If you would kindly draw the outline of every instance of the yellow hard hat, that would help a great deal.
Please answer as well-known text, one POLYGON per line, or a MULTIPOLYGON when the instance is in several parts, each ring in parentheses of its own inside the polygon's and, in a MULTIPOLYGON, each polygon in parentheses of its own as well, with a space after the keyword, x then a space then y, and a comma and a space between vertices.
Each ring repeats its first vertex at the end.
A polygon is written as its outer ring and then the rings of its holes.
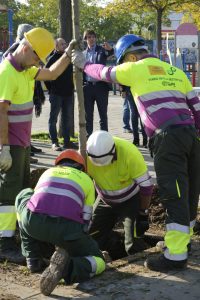
POLYGON ((32 48, 36 53, 42 62, 46 63, 46 58, 55 48, 55 43, 52 35, 50 32, 43 28, 38 27, 31 30, 26 33, 24 33, 24 35, 26 39, 29 43, 32 48))

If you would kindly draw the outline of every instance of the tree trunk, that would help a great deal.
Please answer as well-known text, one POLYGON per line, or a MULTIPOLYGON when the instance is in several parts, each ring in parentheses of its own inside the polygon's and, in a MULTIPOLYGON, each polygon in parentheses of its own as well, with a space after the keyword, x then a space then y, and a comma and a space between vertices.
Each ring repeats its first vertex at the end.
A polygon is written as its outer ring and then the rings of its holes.
POLYGON ((60 30, 59 35, 68 43, 71 41, 72 37, 72 21, 71 4, 71 0, 59 0, 59 18, 60 30))
MULTIPOLYGON (((86 128, 85 115, 84 102, 84 98, 82 84, 83 80, 82 76, 82 72, 77 68, 75 66, 75 82, 77 94, 78 102, 78 106, 79 126, 79 148, 81 153, 85 158, 86 156, 86 128)), ((75 0, 71 0, 72 4, 72 12, 73 30, 73 34, 74 38, 78 41, 80 37, 79 16, 79 1, 75 0)))
MULTIPOLYGON (((72 37, 72 19, 71 4, 71 0, 59 0, 59 37, 61 37, 68 43, 71 41, 72 37)), ((73 101, 72 110, 70 116, 70 136, 74 137, 74 101, 73 101)), ((60 113, 59 116, 59 123, 58 136, 61 137, 63 136, 62 129, 62 125, 61 127, 62 121, 62 117, 60 113)), ((73 96, 73 100, 74 100, 74 94, 73 96)))
POLYGON ((160 52, 162 49, 162 37, 161 33, 162 19, 163 10, 161 9, 157 9, 157 51, 158 57, 160 56, 160 52))

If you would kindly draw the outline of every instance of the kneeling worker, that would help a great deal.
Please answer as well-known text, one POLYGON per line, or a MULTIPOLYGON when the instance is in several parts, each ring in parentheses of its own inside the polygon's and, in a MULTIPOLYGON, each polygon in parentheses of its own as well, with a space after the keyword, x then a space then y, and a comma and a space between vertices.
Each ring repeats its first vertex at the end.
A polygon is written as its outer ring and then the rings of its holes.
POLYGON ((135 145, 125 140, 113 136, 108 132, 99 130, 93 133, 89 138, 87 142, 87 172, 94 180, 98 195, 98 199, 94 210, 90 232, 98 243, 101 250, 104 250, 112 230, 117 222, 122 219, 124 220, 125 242, 125 249, 128 255, 133 254, 138 251, 138 243, 139 239, 149 227, 148 224, 148 209, 152 192, 152 185, 151 178, 148 172, 146 164, 142 155, 135 145))
POLYGON ((56 250, 51 258, 49 267, 42 273, 40 284, 41 292, 45 295, 50 295, 62 277, 68 285, 75 282, 81 282, 101 273, 105 270, 105 264, 103 256, 96 243, 87 233, 92 211, 95 195, 93 183, 89 176, 85 172, 85 162, 83 157, 75 150, 69 149, 62 152, 55 160, 55 166, 44 172, 40 178, 34 190, 30 189, 26 189, 19 193, 16 199, 16 207, 20 229, 22 245, 22 253, 26 258, 29 269, 33 271, 39 271, 41 256, 39 245, 40 241, 52 244, 56 246, 56 250))

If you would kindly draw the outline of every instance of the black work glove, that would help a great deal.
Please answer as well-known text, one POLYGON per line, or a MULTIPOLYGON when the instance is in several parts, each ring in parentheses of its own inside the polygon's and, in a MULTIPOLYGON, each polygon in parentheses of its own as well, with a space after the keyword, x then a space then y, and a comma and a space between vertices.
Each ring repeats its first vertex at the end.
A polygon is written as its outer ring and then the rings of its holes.
POLYGON ((136 219, 136 232, 138 237, 144 235, 144 234, 149 228, 149 223, 148 214, 144 215, 139 214, 136 219))

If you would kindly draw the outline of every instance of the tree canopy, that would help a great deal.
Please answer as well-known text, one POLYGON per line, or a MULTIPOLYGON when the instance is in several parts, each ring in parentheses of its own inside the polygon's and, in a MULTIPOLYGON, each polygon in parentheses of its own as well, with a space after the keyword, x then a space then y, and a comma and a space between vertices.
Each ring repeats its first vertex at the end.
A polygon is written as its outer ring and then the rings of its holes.
MULTIPOLYGON (((116 41, 121 36, 127 33, 133 32, 133 33, 144 36, 146 38, 150 37, 150 33, 148 29, 154 30, 157 34, 158 48, 161 49, 161 25, 168 21, 167 17, 169 12, 181 10, 187 19, 191 18, 200 27, 199 13, 200 7, 200 0, 137 0, 137 2, 133 0, 112 0, 108 1, 86 0, 80 0, 80 32, 83 33, 86 28, 94 29, 97 34, 99 41, 108 40, 116 41), (104 7, 100 6, 103 2, 106 6, 104 7)), ((14 34, 19 23, 29 23, 35 26, 41 26, 49 29, 57 37, 59 33, 59 1, 51 0, 27 0, 27 5, 17 2, 14 0, 7 0, 6 5, 14 11, 14 34)), ((5 4, 5 0, 0 0, 0 4, 5 4)))

